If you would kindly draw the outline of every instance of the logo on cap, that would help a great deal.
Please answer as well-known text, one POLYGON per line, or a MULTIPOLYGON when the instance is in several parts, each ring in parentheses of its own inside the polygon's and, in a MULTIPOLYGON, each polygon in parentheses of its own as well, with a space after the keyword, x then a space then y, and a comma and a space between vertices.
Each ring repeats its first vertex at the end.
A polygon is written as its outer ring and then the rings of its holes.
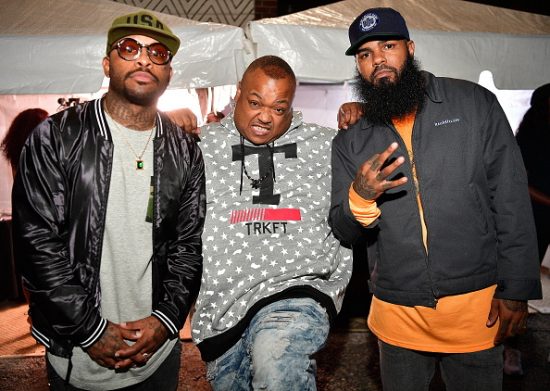
POLYGON ((369 13, 364 15, 360 21, 360 24, 362 31, 369 31, 373 29, 378 23, 378 19, 379 19, 377 15, 373 13, 369 13))

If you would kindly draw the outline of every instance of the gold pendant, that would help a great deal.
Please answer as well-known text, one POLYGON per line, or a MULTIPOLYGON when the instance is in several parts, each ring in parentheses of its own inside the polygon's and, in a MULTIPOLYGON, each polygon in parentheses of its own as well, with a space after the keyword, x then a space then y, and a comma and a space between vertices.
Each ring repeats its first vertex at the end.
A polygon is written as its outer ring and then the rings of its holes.
POLYGON ((143 170, 144 166, 144 164, 143 160, 139 159, 136 159, 136 170, 143 170))

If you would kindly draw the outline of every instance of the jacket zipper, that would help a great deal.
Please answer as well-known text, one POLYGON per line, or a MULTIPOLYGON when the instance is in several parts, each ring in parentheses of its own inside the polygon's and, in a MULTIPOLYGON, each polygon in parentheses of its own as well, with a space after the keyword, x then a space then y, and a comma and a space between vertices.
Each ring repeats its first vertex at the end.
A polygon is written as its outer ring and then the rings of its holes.
MULTIPOLYGON (((416 126, 416 116, 411 133, 412 160, 407 150, 406 145, 402 137, 393 124, 391 124, 391 128, 398 138, 400 147, 404 148, 405 152, 406 158, 410 166, 410 169, 412 184, 416 198, 419 199, 424 211, 424 203, 422 197, 422 191, 420 191, 421 185, 420 177, 418 169, 416 153, 415 152, 414 137, 416 126)), ((430 307, 436 308, 438 301, 438 297, 435 291, 431 271, 428 252, 422 237, 422 225, 420 231, 421 236, 420 239, 425 258, 425 263, 430 285, 430 289, 432 293, 433 299, 430 307)), ((422 224, 422 220, 418 203, 417 204, 417 214, 420 225, 422 224)), ((426 215, 424 212, 424 223, 426 227, 426 233, 428 233, 428 229, 426 219, 426 215)))

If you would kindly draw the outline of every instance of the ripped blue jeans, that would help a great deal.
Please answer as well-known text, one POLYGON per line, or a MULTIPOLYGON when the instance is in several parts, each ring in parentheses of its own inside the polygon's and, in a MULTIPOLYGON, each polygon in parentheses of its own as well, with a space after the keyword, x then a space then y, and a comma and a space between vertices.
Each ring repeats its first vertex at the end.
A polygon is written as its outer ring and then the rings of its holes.
POLYGON ((261 309, 254 317, 238 342, 216 360, 207 362, 207 377, 214 391, 266 390, 273 391, 316 391, 316 361, 311 356, 325 346, 329 332, 329 318, 325 309, 313 299, 306 298, 286 299, 272 303, 261 309))

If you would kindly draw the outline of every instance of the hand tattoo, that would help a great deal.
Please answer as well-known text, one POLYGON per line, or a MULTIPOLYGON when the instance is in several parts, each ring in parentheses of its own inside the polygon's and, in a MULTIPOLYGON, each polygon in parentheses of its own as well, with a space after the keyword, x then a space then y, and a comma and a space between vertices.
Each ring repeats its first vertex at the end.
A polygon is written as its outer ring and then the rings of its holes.
MULTIPOLYGON (((376 160, 374 160, 371 165, 370 168, 371 171, 375 172, 379 172, 380 168, 383 165, 376 160)), ((378 156, 377 154, 376 156, 378 156)))
POLYGON ((353 183, 353 187, 357 194, 361 196, 364 199, 369 200, 373 200, 377 198, 377 192, 374 188, 367 183, 367 179, 361 175, 358 175, 353 183))
POLYGON ((119 350, 128 346, 123 340, 117 327, 109 321, 108 324, 100 339, 87 349, 87 352, 90 357, 100 365, 110 368, 114 367, 116 360, 115 353, 119 350))

